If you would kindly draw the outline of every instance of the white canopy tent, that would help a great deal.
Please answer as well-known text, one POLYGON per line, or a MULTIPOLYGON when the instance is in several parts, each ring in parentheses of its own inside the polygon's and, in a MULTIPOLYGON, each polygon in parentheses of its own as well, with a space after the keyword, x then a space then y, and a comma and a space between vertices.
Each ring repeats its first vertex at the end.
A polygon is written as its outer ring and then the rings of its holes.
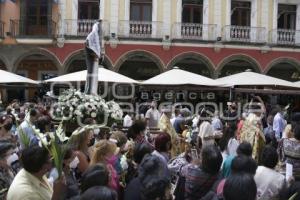
POLYGON ((217 79, 215 80, 221 84, 228 87, 233 86, 274 86, 287 87, 291 87, 295 88, 300 87, 300 83, 298 86, 294 84, 291 82, 276 78, 258 73, 252 72, 244 72, 236 74, 217 79))
POLYGON ((4 70, 0 70, 0 84, 15 83, 22 83, 35 84, 35 85, 39 84, 39 82, 16 74, 9 72, 8 72, 4 70))
MULTIPOLYGON (((107 82, 126 83, 138 83, 138 82, 132 79, 120 74, 104 68, 103 67, 99 67, 98 72, 98 81, 101 82, 107 82)), ((57 77, 43 81, 48 83, 53 82, 62 82, 60 83, 69 82, 82 82, 86 81, 87 75, 87 70, 84 70, 82 71, 71 73, 57 77)))
POLYGON ((182 70, 177 67, 175 67, 171 70, 167 71, 147 80, 142 82, 142 85, 192 85, 213 86, 220 86, 220 84, 216 81, 212 79, 193 73, 183 70, 182 70))

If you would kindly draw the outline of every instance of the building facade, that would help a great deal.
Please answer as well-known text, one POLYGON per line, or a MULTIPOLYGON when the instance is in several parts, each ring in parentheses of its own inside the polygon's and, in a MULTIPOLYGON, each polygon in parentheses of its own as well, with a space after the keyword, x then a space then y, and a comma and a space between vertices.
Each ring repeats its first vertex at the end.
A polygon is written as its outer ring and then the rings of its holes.
MULTIPOLYGON (((104 67, 119 72, 137 80, 145 80, 169 69, 174 66, 212 78, 220 77, 243 71, 247 69, 292 81, 300 81, 300 0, 14 0, 2 0, 0 4, 0 68, 23 75, 36 80, 42 80, 67 73, 85 69, 84 52, 84 46, 85 38, 91 29, 94 22, 100 17, 103 21, 103 28, 105 56, 104 67)), ((13 91, 8 91, 6 95, 15 95, 13 91)), ((34 95, 29 91, 29 97, 34 95)))

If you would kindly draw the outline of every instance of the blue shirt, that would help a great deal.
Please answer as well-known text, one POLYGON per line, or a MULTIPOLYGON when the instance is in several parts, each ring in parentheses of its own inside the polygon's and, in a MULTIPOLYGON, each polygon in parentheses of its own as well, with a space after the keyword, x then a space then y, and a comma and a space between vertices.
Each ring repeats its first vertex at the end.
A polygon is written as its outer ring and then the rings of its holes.
POLYGON ((285 128, 285 126, 286 124, 284 119, 281 113, 278 112, 275 116, 273 122, 273 131, 275 131, 275 135, 277 139, 280 139, 285 128))
MULTIPOLYGON (((33 129, 31 125, 26 120, 21 123, 20 128, 21 128, 23 133, 29 138, 30 138, 30 146, 37 145, 38 145, 38 141, 39 141, 36 135, 35 134, 33 129)), ((18 134, 19 140, 21 147, 21 149, 24 149, 25 148, 23 143, 24 142, 20 140, 21 136, 20 138, 20 130, 18 130, 18 134)))

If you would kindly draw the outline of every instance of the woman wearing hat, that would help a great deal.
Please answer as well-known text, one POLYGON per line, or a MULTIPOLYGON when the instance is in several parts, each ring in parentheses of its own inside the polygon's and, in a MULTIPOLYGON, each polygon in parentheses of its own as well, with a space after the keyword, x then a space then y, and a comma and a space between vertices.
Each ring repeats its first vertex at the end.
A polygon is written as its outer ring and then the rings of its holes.
POLYGON ((12 143, 8 142, 0 142, 0 199, 6 199, 6 195, 9 188, 13 180, 15 175, 12 170, 11 165, 12 164, 14 160, 18 159, 17 155, 14 152, 14 146, 12 143))

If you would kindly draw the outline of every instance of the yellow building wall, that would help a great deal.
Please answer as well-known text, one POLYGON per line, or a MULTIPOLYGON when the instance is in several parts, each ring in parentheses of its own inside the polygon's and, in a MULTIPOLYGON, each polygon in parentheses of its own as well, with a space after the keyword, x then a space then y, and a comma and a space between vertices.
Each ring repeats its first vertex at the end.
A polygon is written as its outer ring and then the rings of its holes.
POLYGON ((257 3, 257 27, 262 27, 262 15, 263 17, 262 12, 262 8, 261 10, 262 6, 262 1, 258 0, 257 3))
POLYGON ((65 12, 66 14, 65 19, 72 19, 72 10, 73 4, 72 6, 73 2, 71 1, 67 0, 65 1, 66 3, 65 8, 65 12))
POLYGON ((207 12, 209 12, 208 15, 209 13, 209 18, 208 23, 211 24, 215 24, 214 19, 214 14, 215 10, 214 12, 215 4, 216 3, 212 0, 210 1, 209 2, 209 7, 207 12))
POLYGON ((273 0, 269 0, 269 19, 268 17, 269 24, 268 31, 270 31, 276 27, 273 27, 273 13, 274 1, 273 0))
POLYGON ((19 0, 15 3, 14 3, 11 1, 5 1, 5 2, 0 4, 0 20, 4 22, 4 33, 9 32, 10 28, 10 20, 19 20, 20 18, 20 2, 19 0))
POLYGON ((156 7, 157 11, 157 21, 159 22, 163 22, 163 0, 158 0, 157 3, 157 9, 156 7))
POLYGON ((104 10, 105 8, 104 15, 104 20, 109 21, 110 21, 111 6, 111 1, 109 0, 105 0, 105 6, 104 10))
POLYGON ((224 27, 226 24, 226 15, 227 9, 226 11, 227 6, 227 2, 224 0, 222 0, 222 9, 221 14, 222 18, 221 23, 221 27, 224 27))
POLYGON ((119 0, 119 20, 125 20, 125 0, 121 0, 120 2, 119 0))
POLYGON ((176 23, 177 13, 177 2, 173 0, 171 2, 171 24, 176 23))

